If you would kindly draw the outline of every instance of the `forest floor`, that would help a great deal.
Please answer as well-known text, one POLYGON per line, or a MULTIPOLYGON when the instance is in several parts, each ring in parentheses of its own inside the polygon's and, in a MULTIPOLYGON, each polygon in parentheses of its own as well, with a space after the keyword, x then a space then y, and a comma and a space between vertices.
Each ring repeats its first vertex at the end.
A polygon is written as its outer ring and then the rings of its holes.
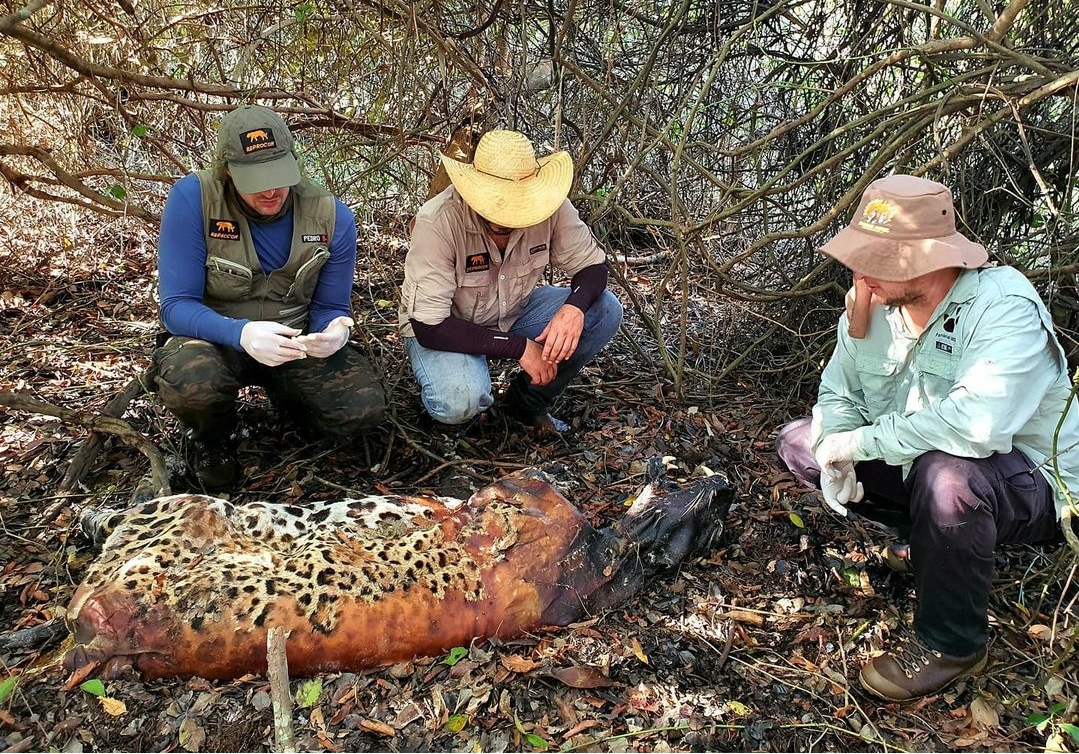
MULTIPOLYGON (((989 666, 985 674, 910 705, 883 704, 862 693, 856 671, 912 613, 912 579, 884 568, 878 551, 891 540, 881 529, 837 519, 778 465, 772 449, 776 427, 794 414, 765 388, 731 381, 725 390, 678 398, 651 365, 643 367, 632 313, 617 340, 561 398, 554 413, 573 420, 574 431, 564 438, 539 438, 495 415, 448 435, 424 422, 394 327, 394 287, 369 281, 357 288, 356 306, 368 352, 382 368, 394 411, 379 431, 346 448, 306 439, 278 415, 258 391, 246 391, 240 415, 248 431, 239 451, 247 474, 230 499, 303 502, 371 491, 461 493, 523 466, 543 468, 595 525, 610 524, 642 484, 647 459, 666 456, 669 478, 686 481, 708 469, 727 475, 738 492, 717 547, 616 610, 580 625, 511 641, 478 643, 455 665, 434 656, 362 674, 337 673, 291 683, 302 700, 294 715, 299 748, 323 751, 681 751, 1042 750, 1074 713, 1079 684, 1071 663, 1078 620, 1073 558, 1058 548, 1010 548, 1000 552, 991 609, 993 626, 989 666)), ((0 257, 0 391, 14 391, 93 416, 148 364, 155 328, 152 246, 142 234, 117 221, 93 230, 53 227, 46 242, 9 233, 0 257)), ((0 653, 0 749, 8 751, 270 751, 275 744, 268 683, 261 675, 228 682, 129 679, 104 682, 106 702, 81 686, 66 687, 55 645, 0 653)), ((109 440, 77 491, 62 494, 58 484, 87 431, 75 423, 0 407, 0 631, 29 628, 60 616, 95 552, 77 529, 80 510, 125 503, 148 465, 139 451, 109 440)), ((195 489, 184 468, 177 424, 146 395, 134 399, 124 418, 170 458, 173 492, 195 489)), ((400 243, 371 251, 387 265, 400 264, 400 243)))

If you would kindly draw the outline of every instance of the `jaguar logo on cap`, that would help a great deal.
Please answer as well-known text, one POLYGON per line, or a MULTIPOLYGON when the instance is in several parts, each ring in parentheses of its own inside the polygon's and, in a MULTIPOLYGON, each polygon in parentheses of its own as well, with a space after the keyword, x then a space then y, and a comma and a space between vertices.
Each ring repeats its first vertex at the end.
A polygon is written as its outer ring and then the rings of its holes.
POLYGON ((272 129, 266 128, 256 129, 240 133, 239 136, 244 154, 250 154, 265 149, 271 149, 276 148, 277 144, 274 138, 272 129))

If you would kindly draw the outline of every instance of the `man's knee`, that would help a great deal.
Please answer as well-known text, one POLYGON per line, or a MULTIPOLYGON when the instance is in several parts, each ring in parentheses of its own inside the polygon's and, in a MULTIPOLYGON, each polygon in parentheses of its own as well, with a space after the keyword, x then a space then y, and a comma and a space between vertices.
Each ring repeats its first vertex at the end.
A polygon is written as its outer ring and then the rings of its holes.
POLYGON ((206 409, 234 399, 239 386, 218 351, 218 347, 205 341, 174 338, 154 353, 155 371, 155 386, 160 400, 171 409, 182 407, 192 410, 206 409))
POLYGON ((282 394, 302 415, 301 420, 318 427, 322 432, 341 439, 347 439, 374 427, 384 419, 387 403, 384 389, 372 365, 357 352, 343 349, 334 359, 308 365, 306 360, 298 362, 282 394))
POLYGON ((433 419, 443 424, 458 425, 468 421, 491 406, 493 402, 493 397, 489 390, 479 390, 467 384, 446 386, 436 395, 425 392, 423 399, 424 406, 433 419))
POLYGON ((375 427, 385 418, 386 402, 384 392, 380 386, 374 385, 357 390, 353 398, 337 410, 324 414, 318 422, 325 433, 340 439, 349 439, 375 427))
POLYGON ((607 334, 607 340, 613 337, 623 318, 623 306, 616 296, 609 290, 605 290, 589 309, 586 318, 592 320, 590 329, 607 334))
POLYGON ((953 529, 967 525, 973 514, 985 504, 986 496, 992 492, 981 480, 975 464, 969 459, 956 456, 940 451, 930 451, 920 456, 913 462, 906 481, 910 493, 911 505, 910 511, 912 520, 925 520, 938 530, 953 529))

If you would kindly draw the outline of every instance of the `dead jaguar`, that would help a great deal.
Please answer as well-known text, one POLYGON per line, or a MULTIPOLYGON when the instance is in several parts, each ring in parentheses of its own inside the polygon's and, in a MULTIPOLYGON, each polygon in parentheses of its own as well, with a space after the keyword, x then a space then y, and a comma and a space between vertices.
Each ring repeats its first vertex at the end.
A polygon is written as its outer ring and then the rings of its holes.
POLYGON ((442 652, 477 638, 514 636, 538 627, 573 623, 631 597, 653 576, 708 548, 721 529, 733 493, 721 475, 702 480, 689 490, 664 495, 647 487, 620 521, 596 530, 541 472, 530 470, 508 476, 462 501, 439 497, 381 496, 297 506, 259 502, 236 504, 204 495, 184 494, 157 499, 123 511, 91 514, 84 522, 103 543, 101 555, 75 593, 68 612, 76 643, 63 657, 66 668, 110 677, 130 664, 146 678, 177 676, 228 678, 266 670, 266 632, 275 625, 288 630, 287 660, 293 675, 371 667, 442 652))

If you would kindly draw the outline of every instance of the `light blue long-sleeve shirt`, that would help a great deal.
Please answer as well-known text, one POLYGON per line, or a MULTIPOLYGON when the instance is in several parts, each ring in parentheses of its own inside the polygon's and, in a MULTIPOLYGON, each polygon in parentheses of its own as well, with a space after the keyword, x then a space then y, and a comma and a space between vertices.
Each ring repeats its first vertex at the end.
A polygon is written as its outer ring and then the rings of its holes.
POLYGON ((1054 435, 1071 390, 1064 352, 1053 334, 1051 318, 1034 288, 1020 272, 1008 266, 962 271, 946 298, 940 303, 919 337, 909 331, 897 307, 874 306, 867 337, 855 340, 848 335, 846 313, 840 319, 836 349, 824 371, 813 415, 812 438, 814 447, 824 435, 854 429, 855 460, 879 459, 908 471, 914 459, 933 449, 961 457, 981 458, 1018 448, 1039 468, 1053 487, 1058 517, 1067 501, 1061 483, 1079 500, 1079 405, 1072 401, 1057 440, 1059 481, 1055 477, 1052 459, 1054 435))

